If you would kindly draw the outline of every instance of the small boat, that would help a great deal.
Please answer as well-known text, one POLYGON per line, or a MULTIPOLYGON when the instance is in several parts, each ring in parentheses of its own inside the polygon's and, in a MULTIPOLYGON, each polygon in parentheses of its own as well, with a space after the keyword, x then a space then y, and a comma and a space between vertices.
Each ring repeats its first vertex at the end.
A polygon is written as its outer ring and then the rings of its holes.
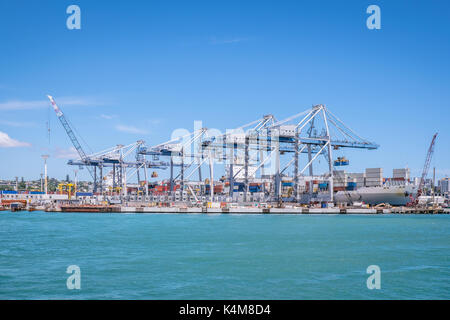
POLYGON ((11 213, 12 212, 22 211, 24 208, 22 203, 20 202, 14 202, 10 204, 11 213))

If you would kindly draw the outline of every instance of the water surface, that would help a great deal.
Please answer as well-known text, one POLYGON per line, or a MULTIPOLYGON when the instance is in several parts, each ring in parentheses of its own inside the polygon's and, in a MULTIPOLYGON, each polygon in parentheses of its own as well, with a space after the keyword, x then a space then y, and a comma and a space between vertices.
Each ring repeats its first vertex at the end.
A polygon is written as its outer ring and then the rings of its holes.
POLYGON ((88 213, 0 212, 0 299, 450 299, 450 215, 284 215, 130 214, 98 214, 88 213), (81 270, 81 290, 68 290, 66 286, 67 275, 66 270, 69 265, 78 265, 81 270), (381 269, 381 290, 369 290, 366 285, 367 275, 366 270, 369 265, 378 265, 381 269))

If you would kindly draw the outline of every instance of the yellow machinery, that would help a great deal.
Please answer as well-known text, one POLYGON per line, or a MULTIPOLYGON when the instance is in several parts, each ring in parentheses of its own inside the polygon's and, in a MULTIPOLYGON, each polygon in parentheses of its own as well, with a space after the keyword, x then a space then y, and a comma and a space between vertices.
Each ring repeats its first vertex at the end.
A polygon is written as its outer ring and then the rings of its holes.
POLYGON ((70 201, 72 194, 76 194, 76 190, 73 183, 60 183, 59 185, 58 183, 58 188, 59 194, 67 194, 70 201))
POLYGON ((114 192, 118 194, 120 194, 120 193, 122 189, 122 187, 116 187, 114 188, 110 186, 111 187, 108 187, 110 193, 112 194, 112 192, 114 192))

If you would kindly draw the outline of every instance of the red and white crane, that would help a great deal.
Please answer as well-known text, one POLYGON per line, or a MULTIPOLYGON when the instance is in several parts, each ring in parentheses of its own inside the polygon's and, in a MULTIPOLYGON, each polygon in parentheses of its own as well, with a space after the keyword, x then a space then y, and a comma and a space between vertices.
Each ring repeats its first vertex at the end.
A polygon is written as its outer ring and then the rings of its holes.
POLYGON ((420 179, 418 188, 417 193, 415 199, 412 204, 415 206, 418 204, 419 198, 422 194, 424 188, 426 177, 427 177, 431 161, 434 150, 435 143, 438 133, 435 133, 432 138, 427 154, 423 168, 421 177, 420 179))

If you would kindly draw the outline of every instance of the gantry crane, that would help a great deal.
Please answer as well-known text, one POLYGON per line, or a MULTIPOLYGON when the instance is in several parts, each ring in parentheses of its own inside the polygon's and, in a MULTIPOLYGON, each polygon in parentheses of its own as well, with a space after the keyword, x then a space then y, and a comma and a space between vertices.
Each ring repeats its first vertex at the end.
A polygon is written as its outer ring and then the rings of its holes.
POLYGON ((265 118, 256 121, 264 123, 261 130, 250 130, 243 132, 235 139, 230 139, 227 134, 221 139, 211 139, 203 142, 203 147, 216 148, 228 148, 245 150, 244 169, 245 174, 244 185, 248 185, 249 163, 251 157, 247 156, 250 150, 268 151, 266 159, 261 158, 256 170, 262 167, 267 159, 273 156, 275 161, 273 176, 275 177, 274 190, 276 200, 280 199, 280 174, 289 166, 294 164, 294 192, 297 198, 299 178, 309 167, 309 175, 313 176, 312 165, 320 154, 324 155, 328 164, 328 177, 330 181, 330 201, 333 201, 333 169, 332 150, 343 148, 353 148, 373 150, 378 148, 377 144, 363 139, 332 113, 323 105, 316 105, 312 108, 280 121, 269 121, 265 118), (280 171, 280 156, 286 153, 294 153, 294 157, 282 171, 280 171), (299 164, 299 157, 303 152, 308 154, 307 164, 300 171, 299 164), (318 133, 317 129, 320 125, 322 132, 318 133))
MULTIPOLYGON (((52 96, 47 95, 57 116, 65 130, 77 152, 81 159, 69 160, 67 164, 86 167, 94 181, 94 193, 100 186, 100 190, 103 194, 103 168, 112 168, 111 176, 113 177, 113 187, 120 186, 126 195, 126 191, 127 179, 137 173, 139 181, 139 170, 143 168, 147 182, 147 168, 153 168, 166 169, 169 164, 165 162, 151 162, 137 156, 136 161, 127 161, 126 157, 131 155, 143 145, 145 141, 141 140, 126 146, 120 145, 93 154, 87 155, 82 147, 63 113, 56 103, 52 96), (128 168, 135 169, 128 177, 126 171, 128 168), (97 179, 97 166, 99 169, 99 179, 97 179)), ((145 192, 148 194, 148 185, 145 192)))

